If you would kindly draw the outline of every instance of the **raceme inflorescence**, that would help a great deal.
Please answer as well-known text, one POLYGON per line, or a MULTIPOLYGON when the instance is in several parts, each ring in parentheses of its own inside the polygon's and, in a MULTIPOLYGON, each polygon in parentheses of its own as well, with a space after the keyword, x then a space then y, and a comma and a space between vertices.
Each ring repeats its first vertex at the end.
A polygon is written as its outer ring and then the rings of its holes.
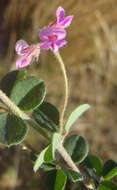
POLYGON ((41 41, 36 44, 27 45, 29 44, 26 41, 22 40, 17 41, 15 48, 16 52, 20 57, 16 62, 16 67, 18 68, 22 68, 27 66, 36 59, 37 62, 40 52, 41 49, 47 50, 50 49, 56 52, 61 47, 62 47, 67 44, 67 40, 65 40, 66 35, 66 31, 65 28, 67 28, 71 23, 73 18, 72 14, 71 16, 65 16, 65 10, 61 7, 59 7, 56 12, 56 17, 55 21, 49 24, 43 28, 38 31, 38 34, 39 38, 41 41))
POLYGON ((23 150, 25 144, 25 149, 30 157, 34 164, 34 172, 43 169, 47 174, 43 181, 43 190, 68 190, 68 188, 74 190, 117 190, 117 186, 114 182, 113 177, 117 176, 117 161, 109 160, 104 163, 100 158, 95 155, 89 154, 89 146, 86 139, 82 136, 79 135, 77 131, 73 132, 73 126, 82 115, 90 108, 90 104, 84 104, 79 106, 72 111, 66 120, 64 118, 65 112, 67 107, 69 94, 68 81, 67 75, 64 63, 59 51, 60 48, 67 44, 66 36, 67 34, 66 28, 70 26, 74 16, 73 15, 67 16, 65 15, 65 11, 62 7, 58 7, 56 14, 56 19, 38 31, 39 41, 30 45, 25 41, 21 39, 16 42, 15 49, 19 57, 16 62, 16 70, 9 72, 4 76, 0 82, 0 98, 1 102, 0 121, 0 143, 1 143, 8 147, 20 144, 23 150), (25 68, 35 61, 38 61, 41 50, 51 50, 58 62, 62 72, 63 77, 62 82, 64 86, 64 92, 62 108, 60 111, 51 103, 45 101, 46 87, 44 80, 35 76, 28 76, 25 68), (45 147, 38 152, 33 149, 31 143, 27 147, 27 135, 30 128, 35 129, 40 137, 43 138, 45 147), (47 180, 49 181, 49 185, 48 185, 47 180))

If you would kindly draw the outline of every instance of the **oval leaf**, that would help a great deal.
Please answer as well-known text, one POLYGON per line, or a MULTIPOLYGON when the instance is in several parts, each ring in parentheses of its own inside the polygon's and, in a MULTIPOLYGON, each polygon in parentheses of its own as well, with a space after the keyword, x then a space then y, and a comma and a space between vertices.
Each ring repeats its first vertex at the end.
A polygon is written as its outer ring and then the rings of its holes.
POLYGON ((28 128, 27 127, 24 121, 22 120, 18 117, 17 116, 6 113, 1 113, 0 116, 0 141, 1 143, 6 145, 8 146, 15 145, 21 143, 21 142, 25 137, 27 133, 28 128))
POLYGON ((72 135, 65 139, 64 146, 65 148, 72 158, 74 162, 79 163, 81 163, 86 157, 89 151, 89 147, 86 140, 81 136, 77 135, 72 135))
POLYGON ((117 185, 114 183, 110 181, 103 181, 99 186, 97 190, 117 190, 117 185))
POLYGON ((49 146, 42 150, 40 154, 38 155, 34 165, 34 168, 33 168, 35 172, 40 168, 43 163, 48 163, 53 161, 52 154, 52 147, 50 144, 49 146))
POLYGON ((47 146, 43 151, 42 149, 42 151, 38 156, 35 162, 34 167, 35 168, 33 168, 35 172, 37 171, 44 162, 44 157, 45 153, 48 148, 47 146))
POLYGON ((59 113, 56 107, 51 104, 47 102, 43 102, 39 107, 35 109, 32 115, 33 117, 39 125, 43 127, 52 132, 56 132, 58 130, 59 120, 59 113))
POLYGON ((102 175, 102 171, 103 165, 102 160, 98 157, 94 155, 88 155, 84 161, 83 160, 83 165, 84 165, 88 168, 95 169, 96 174, 97 176, 101 176, 102 175))
MULTIPOLYGON (((109 161, 106 161, 103 167, 103 174, 104 178, 106 176, 108 176, 109 172, 110 174, 112 170, 113 171, 114 167, 115 168, 117 168, 117 162, 116 162, 112 160, 107 160, 109 161)), ((116 170, 117 169, 115 169, 115 170, 116 170)), ((112 172, 112 173, 113 173, 113 172, 112 172)))
POLYGON ((52 144, 50 144, 47 149, 44 156, 44 161, 47 163, 49 163, 53 161, 52 152, 52 144))
POLYGON ((26 111, 30 111, 34 109, 41 104, 45 96, 45 86, 43 80, 35 77, 29 77, 29 78, 18 82, 16 86, 14 87, 10 96, 11 100, 17 105, 19 106, 21 110, 26 111))
POLYGON ((106 180, 109 180, 115 176, 117 176, 117 167, 113 168, 111 171, 110 170, 106 176, 104 176, 105 181, 106 180))
POLYGON ((47 171, 45 172, 51 171, 56 169, 56 166, 52 163, 44 163, 39 167, 41 168, 45 171, 47 171))
POLYGON ((0 83, 0 90, 1 88, 3 92, 8 96, 10 96, 11 93, 13 88, 17 83, 19 81, 24 79, 26 74, 26 70, 13 70, 15 71, 8 72, 2 79, 0 83))
POLYGON ((84 104, 80 106, 73 111, 69 117, 65 125, 65 129, 67 133, 68 132, 76 120, 86 111, 91 107, 87 104, 84 104))
POLYGON ((65 186, 67 181, 67 177, 63 170, 59 169, 60 170, 57 170, 55 183, 54 188, 54 190, 64 190, 65 188, 65 186))
POLYGON ((75 171, 74 171, 71 169, 67 169, 65 168, 64 170, 70 180, 71 180, 75 183, 79 181, 83 181, 84 179, 84 177, 80 174, 82 173, 79 173, 75 171))

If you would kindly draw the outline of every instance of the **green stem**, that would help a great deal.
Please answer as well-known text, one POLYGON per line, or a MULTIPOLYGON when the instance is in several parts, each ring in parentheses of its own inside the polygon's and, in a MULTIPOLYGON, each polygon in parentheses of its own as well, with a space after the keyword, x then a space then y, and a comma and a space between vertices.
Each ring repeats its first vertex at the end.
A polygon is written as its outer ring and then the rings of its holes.
POLYGON ((29 125, 34 128, 43 136, 47 139, 49 139, 49 136, 48 138, 47 134, 44 129, 41 128, 36 121, 31 118, 25 113, 21 110, 20 109, 20 108, 11 101, 1 89, 0 92, 0 97, 1 101, 5 104, 12 113, 24 120, 26 120, 29 125))
POLYGON ((63 60, 59 52, 53 52, 58 61, 58 62, 60 65, 61 70, 63 75, 64 81, 64 103, 62 109, 61 115, 60 118, 60 134, 62 135, 64 132, 64 127, 63 122, 64 116, 66 109, 68 101, 68 80, 65 67, 63 60))

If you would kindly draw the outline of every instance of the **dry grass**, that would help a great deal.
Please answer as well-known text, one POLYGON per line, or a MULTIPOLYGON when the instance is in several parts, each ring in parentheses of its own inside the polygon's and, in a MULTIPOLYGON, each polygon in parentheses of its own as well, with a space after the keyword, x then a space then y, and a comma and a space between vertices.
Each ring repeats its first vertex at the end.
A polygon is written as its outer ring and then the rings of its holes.
MULTIPOLYGON (((116 117, 117 109, 117 62, 116 64, 117 56, 117 25, 116 21, 117 15, 117 4, 116 0, 71 0, 67 1, 59 0, 51 0, 51 5, 49 0, 28 0, 28 4, 26 0, 11 0, 5 8, 2 15, 4 20, 1 26, 3 32, 0 33, 0 42, 2 43, 1 52, 1 63, 0 70, 1 76, 10 69, 14 67, 14 63, 16 58, 14 51, 14 45, 17 39, 22 38, 30 42, 35 41, 38 39, 36 35, 37 31, 46 24, 54 17, 56 8, 60 5, 64 7, 68 14, 74 14, 75 16, 74 20, 71 26, 68 30, 68 46, 62 49, 61 53, 65 61, 69 78, 70 96, 67 115, 76 106, 81 103, 88 103, 92 105, 91 110, 80 121, 78 125, 73 128, 85 136, 86 136, 91 144, 91 152, 101 155, 104 160, 109 158, 116 159, 117 157, 116 149, 117 145, 116 131, 117 115, 116 117)), ((62 102, 63 89, 61 88, 58 93, 58 86, 60 86, 62 80, 60 71, 55 59, 52 57, 51 53, 42 52, 38 66, 37 64, 28 69, 35 74, 44 78, 48 86, 47 99, 60 106, 62 102)), ((20 190, 24 190, 22 186, 20 190)))

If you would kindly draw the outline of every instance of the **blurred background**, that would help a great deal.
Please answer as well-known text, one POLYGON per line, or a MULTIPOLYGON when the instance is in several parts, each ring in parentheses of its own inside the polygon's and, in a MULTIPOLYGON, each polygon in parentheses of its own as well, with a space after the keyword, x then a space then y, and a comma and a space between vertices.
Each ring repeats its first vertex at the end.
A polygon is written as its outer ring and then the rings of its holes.
MULTIPOLYGON (((93 107, 75 124, 74 128, 77 132, 85 137, 88 141, 90 145, 90 152, 97 155, 101 156, 104 161, 108 159, 113 159, 117 160, 117 131, 116 127, 117 119, 117 0, 111 0, 59 0, 0 0, 0 78, 9 71, 15 69, 15 62, 17 58, 14 48, 16 41, 20 39, 24 39, 30 43, 35 43, 38 39, 37 31, 55 18, 55 13, 58 6, 62 6, 65 8, 67 16, 71 14, 75 15, 74 19, 71 25, 68 29, 68 36, 67 34, 68 45, 64 47, 60 50, 65 63, 69 79, 69 92, 70 96, 66 116, 78 105, 84 103, 88 103, 93 107)), ((39 172, 35 175, 32 169, 33 165, 25 151, 22 151, 20 147, 5 148, 4 146, 0 145, 0 190, 41 190, 41 178, 43 177, 43 173, 39 172)), ((47 91, 46 100, 61 108, 62 103, 63 91, 62 80, 63 80, 59 66, 56 60, 53 56, 51 52, 42 51, 38 62, 32 65, 28 68, 28 72, 32 74, 43 78, 47 85, 47 91)), ((43 141, 33 130, 28 138, 30 143, 38 150, 43 143, 43 141)))

